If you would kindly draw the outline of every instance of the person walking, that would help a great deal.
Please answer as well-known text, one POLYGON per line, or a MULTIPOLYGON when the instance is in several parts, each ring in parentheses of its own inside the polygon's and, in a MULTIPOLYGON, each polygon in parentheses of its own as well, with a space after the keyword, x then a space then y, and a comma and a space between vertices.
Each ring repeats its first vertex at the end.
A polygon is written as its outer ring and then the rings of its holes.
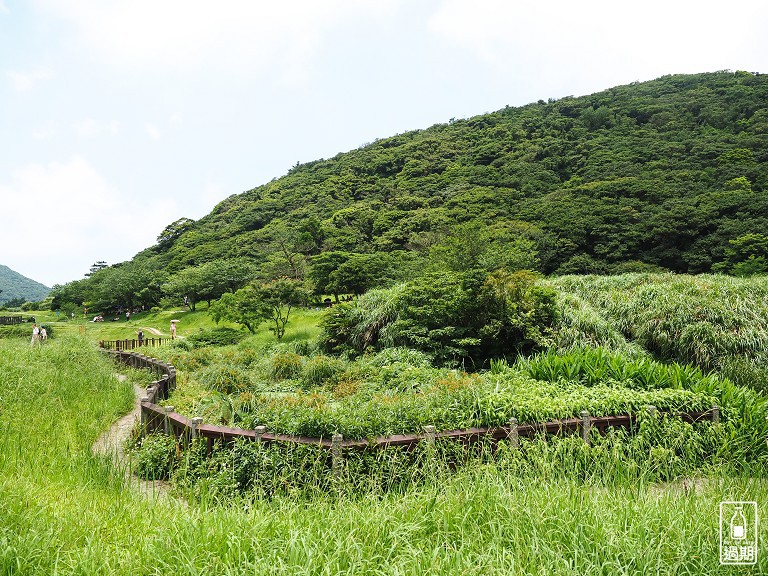
POLYGON ((172 340, 175 339, 176 335, 176 322, 171 321, 170 328, 171 336, 172 340))
POLYGON ((46 342, 47 340, 47 331, 44 326, 41 325, 39 332, 39 338, 41 342, 46 342))
POLYGON ((138 338, 138 344, 140 348, 143 345, 144 337, 143 331, 141 329, 137 332, 138 338))
POLYGON ((31 346, 34 346, 39 339, 40 331, 36 323, 33 323, 33 330, 32 335, 31 346))

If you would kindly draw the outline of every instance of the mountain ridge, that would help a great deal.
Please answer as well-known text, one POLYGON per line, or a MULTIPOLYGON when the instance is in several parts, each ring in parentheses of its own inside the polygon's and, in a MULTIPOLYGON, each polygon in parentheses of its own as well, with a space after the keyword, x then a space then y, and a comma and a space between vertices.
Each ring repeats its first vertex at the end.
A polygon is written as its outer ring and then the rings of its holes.
POLYGON ((0 304, 21 299, 33 302, 39 301, 45 298, 52 289, 36 281, 26 277, 4 265, 0 264, 0 304))

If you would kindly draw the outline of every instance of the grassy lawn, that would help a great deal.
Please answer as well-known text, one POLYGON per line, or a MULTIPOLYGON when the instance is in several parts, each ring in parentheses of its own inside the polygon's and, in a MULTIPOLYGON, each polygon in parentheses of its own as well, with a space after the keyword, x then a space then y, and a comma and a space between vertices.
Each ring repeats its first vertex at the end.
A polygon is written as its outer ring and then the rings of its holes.
MULTIPOLYGON (((170 324, 173 319, 179 320, 177 327, 177 336, 187 337, 200 331, 213 329, 220 325, 240 329, 247 334, 246 329, 224 320, 217 325, 207 313, 207 304, 203 303, 198 305, 195 312, 181 309, 139 313, 132 315, 130 321, 126 321, 123 314, 117 322, 108 317, 102 322, 92 322, 77 317, 73 320, 64 320, 51 311, 37 311, 23 314, 27 316, 34 316, 39 323, 51 324, 55 336, 80 334, 82 329, 87 339, 93 342, 104 340, 135 339, 139 329, 143 329, 145 337, 150 339, 153 335, 149 328, 159 331, 161 337, 170 337, 170 324)), ((319 333, 318 323, 323 311, 316 309, 296 309, 292 311, 283 341, 289 342, 293 340, 313 338, 319 333)), ((275 337, 269 330, 269 324, 264 322, 257 329, 253 338, 255 345, 275 341, 275 337)))
MULTIPOLYGON (((113 377, 114 367, 95 351, 89 339, 63 336, 33 350, 26 341, 0 340, 0 574, 586 574, 733 574, 718 564, 718 502, 729 499, 757 500, 761 518, 768 518, 768 484, 763 480, 718 476, 698 481, 688 491, 678 483, 662 486, 631 482, 607 486, 586 485, 554 471, 546 478, 509 477, 490 464, 441 478, 400 495, 376 493, 298 501, 285 497, 237 502, 224 506, 182 503, 174 499, 149 500, 125 485, 120 472, 91 453, 91 445, 101 431, 131 406, 131 387, 113 377)), ((765 573, 768 569, 765 528, 759 567, 737 573, 765 573)))

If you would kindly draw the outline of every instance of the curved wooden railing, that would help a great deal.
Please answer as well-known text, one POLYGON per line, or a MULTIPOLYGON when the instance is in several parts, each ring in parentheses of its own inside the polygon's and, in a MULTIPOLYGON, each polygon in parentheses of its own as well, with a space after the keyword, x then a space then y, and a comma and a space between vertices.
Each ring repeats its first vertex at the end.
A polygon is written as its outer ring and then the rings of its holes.
POLYGON ((173 338, 150 337, 152 338, 144 338, 141 342, 137 339, 111 340, 112 341, 102 340, 99 343, 100 348, 108 350, 115 350, 120 351, 142 349, 140 348, 149 346, 152 347, 165 345, 171 342, 173 338))
MULTIPOLYGON (((580 434, 583 440, 588 444, 593 428, 603 435, 608 428, 632 429, 638 419, 638 414, 628 414, 592 417, 586 411, 582 411, 579 418, 571 418, 540 423, 520 424, 513 417, 507 426, 469 428, 460 430, 436 431, 435 426, 425 426, 422 433, 393 435, 365 440, 355 439, 344 439, 341 434, 335 434, 330 438, 295 436, 268 432, 265 426, 258 426, 253 430, 204 424, 201 418, 189 418, 175 412, 173 406, 160 406, 158 402, 167 399, 176 386, 176 370, 174 366, 138 353, 121 350, 104 350, 123 364, 136 368, 148 368, 161 374, 161 378, 151 383, 141 401, 141 421, 143 433, 163 433, 174 436, 185 443, 199 437, 206 439, 209 455, 216 442, 227 444, 237 440, 317 446, 331 451, 335 470, 342 457, 342 450, 373 450, 396 446, 411 448, 423 442, 433 443, 438 439, 449 439, 469 443, 485 439, 497 441, 507 440, 517 447, 520 437, 534 437, 541 434, 554 435, 580 434)), ((720 418, 720 408, 715 406, 709 410, 673 414, 687 422, 697 422, 709 420, 716 423, 720 418)), ((656 412, 656 407, 650 406, 645 409, 649 412, 656 412)))

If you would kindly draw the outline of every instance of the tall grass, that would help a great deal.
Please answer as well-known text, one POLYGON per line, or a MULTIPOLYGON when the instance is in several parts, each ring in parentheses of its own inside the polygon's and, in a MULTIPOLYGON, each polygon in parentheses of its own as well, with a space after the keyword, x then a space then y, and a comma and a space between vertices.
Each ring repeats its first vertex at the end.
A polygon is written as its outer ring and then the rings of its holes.
POLYGON ((590 334, 596 334, 597 343, 623 351, 627 349, 618 334, 663 360, 694 364, 705 370, 721 370, 739 383, 763 389, 764 382, 748 381, 757 374, 763 377, 768 373, 768 277, 737 278, 713 275, 692 276, 668 274, 627 274, 619 276, 566 276, 549 280, 550 284, 562 293, 561 299, 566 308, 563 339, 576 330, 581 340, 577 345, 589 344, 590 334))
MULTIPOLYGON (((760 469, 750 470, 744 478, 715 475, 687 491, 679 484, 649 485, 640 477, 600 487, 569 474, 536 472, 533 476, 490 464, 471 467, 449 477, 438 476, 416 488, 394 493, 331 494, 308 501, 282 496, 269 499, 234 500, 223 506, 205 494, 187 503, 171 498, 147 499, 126 486, 121 472, 89 451, 97 435, 130 406, 130 384, 116 381, 112 367, 83 341, 63 337, 33 351, 26 342, 0 341, 0 573, 45 575, 180 574, 470 574, 723 574, 718 562, 718 503, 722 500, 757 500, 761 518, 768 518, 768 486, 760 469)), ((768 571, 764 528, 758 572, 768 571)))

